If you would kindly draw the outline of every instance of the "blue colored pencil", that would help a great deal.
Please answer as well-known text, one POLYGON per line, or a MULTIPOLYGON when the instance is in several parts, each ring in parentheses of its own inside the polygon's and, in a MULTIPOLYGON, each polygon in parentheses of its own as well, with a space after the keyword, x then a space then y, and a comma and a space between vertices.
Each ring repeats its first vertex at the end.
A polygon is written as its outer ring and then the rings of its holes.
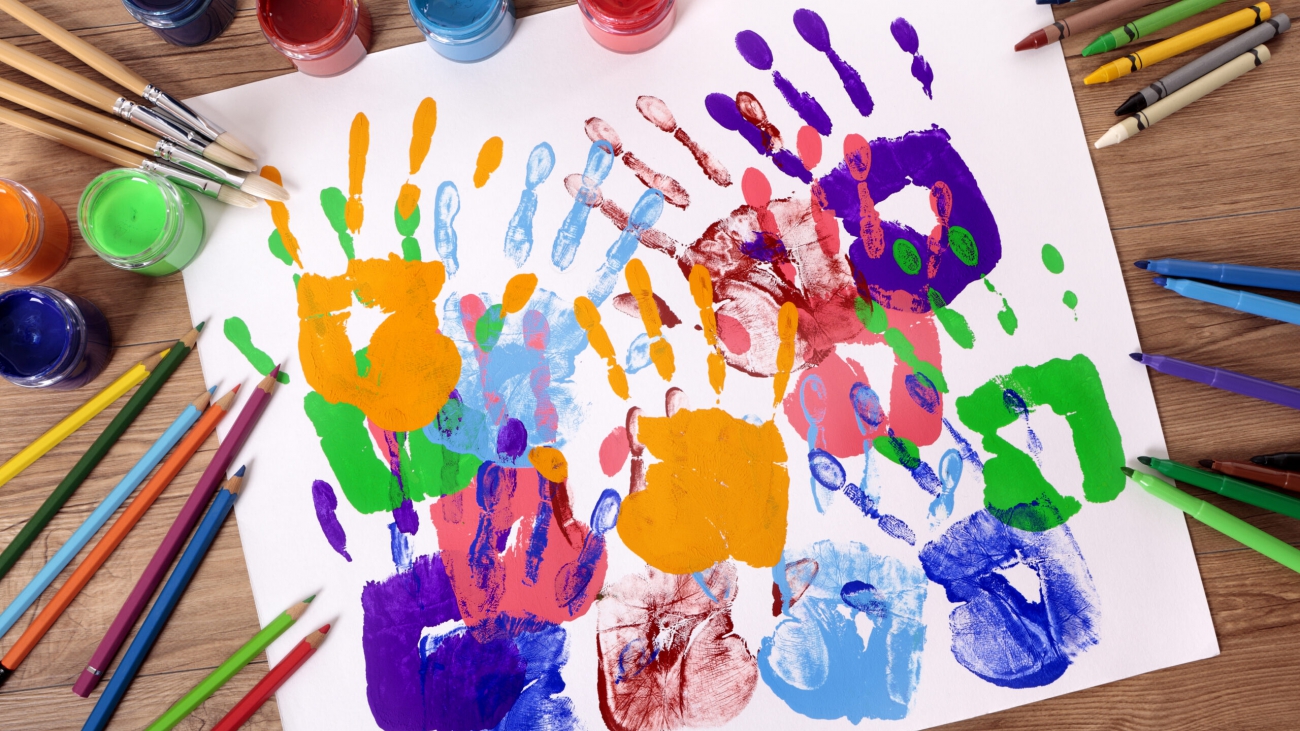
POLYGON ((1247 266, 1230 264, 1201 262, 1176 259, 1163 259, 1159 260, 1144 260, 1134 263, 1138 267, 1166 277, 1176 277, 1211 281, 1225 284, 1292 291, 1300 291, 1300 271, 1287 269, 1247 266))
POLYGON ((217 494, 132 642, 84 725, 81 731, 103 731, 123 698, 193 577, 238 497, 245 469, 241 466, 217 494))
POLYGON ((1242 312, 1300 325, 1300 305, 1278 299, 1237 290, 1218 287, 1187 279, 1156 277, 1153 282, 1185 297, 1218 305, 1242 312))
POLYGON ((107 521, 199 419, 208 404, 213 391, 204 392, 183 410, 169 427, 118 483, 57 552, 47 562, 0 614, 0 636, 9 631, 13 626, 107 521))

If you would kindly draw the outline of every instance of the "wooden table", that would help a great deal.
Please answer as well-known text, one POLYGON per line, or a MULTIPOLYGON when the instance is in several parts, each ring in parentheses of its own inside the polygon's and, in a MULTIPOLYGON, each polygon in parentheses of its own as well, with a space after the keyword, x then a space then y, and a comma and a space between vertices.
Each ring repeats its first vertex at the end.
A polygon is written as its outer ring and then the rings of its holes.
MULTIPOLYGON (((1274 60, 1132 142, 1092 154, 1121 261, 1174 256, 1296 267, 1300 227, 1300 42, 1292 33, 1270 43, 1274 60)), ((1193 521, 1191 531, 1223 653, 1218 657, 945 727, 949 729, 1236 729, 1300 729, 1300 701, 1294 688, 1300 673, 1300 577, 1193 521)), ((68 691, 216 446, 214 437, 137 527, 0 693, 0 728, 11 731, 79 728, 93 703, 68 691)), ((89 297, 101 306, 113 326, 116 354, 106 374, 85 391, 57 394, 0 387, 0 456, 11 455, 134 361, 161 348, 190 327, 181 278, 149 279, 106 267, 77 236, 72 261, 49 285, 89 297)), ((237 530, 228 523, 115 717, 114 728, 140 728, 258 629, 237 530)), ((257 25, 253 0, 240 0, 236 22, 221 38, 199 49, 183 50, 165 44, 112 1, 31 0, 30 5, 179 96, 193 96, 290 72, 289 64, 266 43, 257 25)), ((1154 287, 1138 269, 1125 269, 1142 345, 1149 352, 1184 357, 1299 386, 1300 340, 1292 327, 1181 299, 1154 287)), ((1158 375, 1153 383, 1172 458, 1189 461, 1211 456, 1228 459, 1300 448, 1300 413, 1158 375)), ((197 356, 191 358, 0 585, 0 599, 13 597, 203 385, 197 356)), ((86 182, 109 165, 7 127, 0 129, 0 173, 44 192, 71 213, 86 182)), ((0 545, 6 544, 116 411, 112 408, 0 490, 0 545)), ((1081 79, 1099 63, 1077 55, 1094 33, 1085 33, 1064 43, 1079 108, 1090 141, 1114 124, 1113 108, 1137 83, 1085 89, 1081 79)), ((403 0, 367 0, 375 22, 375 51, 420 41, 403 0)), ((268 670, 261 657, 179 728, 207 729, 268 670)), ((8 17, 0 15, 0 38, 97 78, 78 61, 8 17)), ((1300 523, 1195 491, 1284 540, 1300 544, 1300 523)), ((261 731, 281 728, 273 701, 247 727, 261 731)), ((518 0, 522 15, 569 4, 563 0, 518 0)), ((1272 10, 1300 16, 1300 0, 1277 0, 1272 10)), ((1009 123, 1033 124, 1031 108, 1007 111, 1009 123)), ((33 616, 32 609, 0 647, 6 649, 33 616)), ((1158 35, 1180 32, 1210 16, 1197 16, 1158 35)), ((3 67, 0 76, 27 84, 29 79, 3 67)), ((1172 64, 1134 77, 1150 82, 1172 64)))

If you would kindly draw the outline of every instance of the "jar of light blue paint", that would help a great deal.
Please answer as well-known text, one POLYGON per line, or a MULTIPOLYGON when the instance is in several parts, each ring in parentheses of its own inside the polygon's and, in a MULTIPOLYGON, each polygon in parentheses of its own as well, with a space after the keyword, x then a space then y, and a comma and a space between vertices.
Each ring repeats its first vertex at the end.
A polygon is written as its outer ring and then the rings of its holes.
POLYGON ((236 0, 122 0, 125 9, 136 19, 171 44, 184 47, 198 46, 213 40, 228 28, 235 17, 236 0))
POLYGON ((516 13, 513 0, 408 0, 410 10, 416 24, 435 51, 445 57, 458 62, 475 62, 491 56, 506 44, 513 34, 516 18, 516 13))

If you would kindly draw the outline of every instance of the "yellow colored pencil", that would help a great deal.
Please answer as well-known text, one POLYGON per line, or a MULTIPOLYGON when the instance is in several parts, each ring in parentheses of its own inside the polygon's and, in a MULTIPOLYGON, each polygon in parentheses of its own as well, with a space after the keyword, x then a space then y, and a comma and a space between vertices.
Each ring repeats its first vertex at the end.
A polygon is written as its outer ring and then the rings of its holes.
POLYGON ((42 456, 144 380, 161 361, 168 351, 165 350, 136 364, 75 411, 0 466, 0 485, 3 485, 16 476, 42 456))
POLYGON ((1117 59, 1102 66, 1084 79, 1084 83, 1089 85, 1110 82, 1164 60, 1183 53, 1211 41, 1263 23, 1271 18, 1271 8, 1267 2, 1261 2, 1117 59))

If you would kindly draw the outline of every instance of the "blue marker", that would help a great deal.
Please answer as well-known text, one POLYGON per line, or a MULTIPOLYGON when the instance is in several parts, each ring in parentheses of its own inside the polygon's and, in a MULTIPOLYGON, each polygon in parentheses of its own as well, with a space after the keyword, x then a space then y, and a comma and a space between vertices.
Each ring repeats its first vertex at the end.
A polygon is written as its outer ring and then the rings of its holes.
POLYGON ((1295 270, 1191 261, 1175 259, 1136 261, 1135 266, 1163 276, 1203 280, 1226 284, 1292 291, 1300 291, 1300 271, 1295 270))
POLYGON ((1292 324, 1300 324, 1300 305, 1285 301, 1241 291, 1214 286, 1187 279, 1168 279, 1164 277, 1155 277, 1154 282, 1185 297, 1223 306, 1238 311, 1269 318, 1292 324))

